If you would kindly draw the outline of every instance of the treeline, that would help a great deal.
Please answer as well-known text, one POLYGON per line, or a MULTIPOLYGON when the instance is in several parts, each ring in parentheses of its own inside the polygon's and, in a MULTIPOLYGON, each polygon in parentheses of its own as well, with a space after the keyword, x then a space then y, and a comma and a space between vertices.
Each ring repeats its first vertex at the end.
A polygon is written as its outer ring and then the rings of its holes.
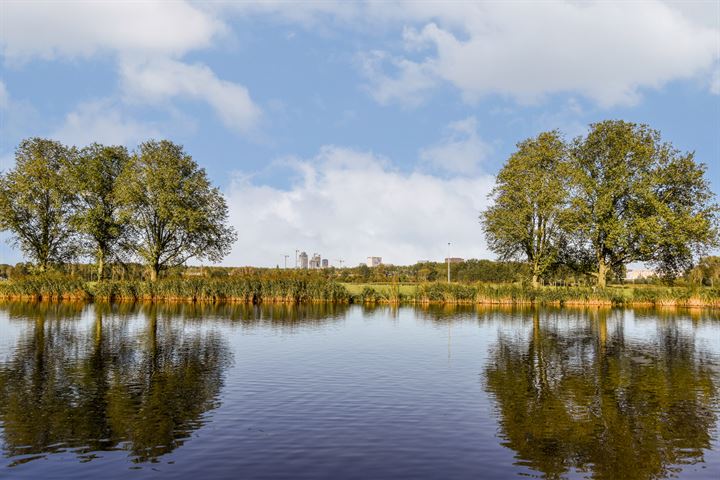
MULTIPOLYGON (((162 278, 220 278, 257 275, 284 278, 296 277, 319 278, 346 283, 415 283, 439 281, 446 281, 448 264, 440 262, 422 262, 412 265, 395 265, 383 264, 371 268, 365 265, 340 268, 334 267, 311 270, 251 267, 193 266, 180 265, 166 268, 162 278)), ((450 263, 450 270, 452 282, 465 282, 512 283, 526 281, 530 270, 528 264, 521 262, 504 262, 489 260, 470 259, 460 263, 450 263)), ((144 264, 133 262, 110 264, 105 270, 104 278, 110 280, 144 280, 148 278, 147 269, 144 264)), ((86 281, 96 280, 97 276, 97 265, 88 263, 68 263, 54 267, 54 272, 86 281)), ((0 264, 0 278, 13 279, 21 278, 30 274, 36 269, 35 264, 23 262, 15 265, 0 264)), ((557 276, 548 276, 548 282, 556 284, 590 285, 592 281, 590 276, 561 276, 559 271, 557 276)))
POLYGON ((124 266, 132 261, 141 262, 153 282, 163 270, 179 266, 191 258, 219 261, 228 253, 237 235, 227 223, 228 207, 219 190, 212 186, 204 170, 178 145, 166 140, 144 142, 131 152, 124 147, 93 144, 83 148, 69 147, 56 141, 40 138, 30 138, 21 142, 15 153, 16 167, 0 175, 0 230, 9 232, 14 243, 32 263, 32 273, 61 269, 83 258, 94 259, 98 281, 106 278, 108 264, 124 266))
MULTIPOLYGON (((250 267, 192 266, 179 265, 164 270, 163 279, 191 279, 196 278, 219 279, 242 276, 250 277, 325 279, 343 283, 362 284, 416 284, 426 282, 445 281, 447 277, 447 263, 437 262, 423 262, 412 265, 382 265, 370 268, 365 265, 340 268, 333 267, 316 270, 308 270, 250 267)), ((470 259, 463 262, 450 264, 451 281, 462 283, 527 284, 532 267, 526 262, 505 262, 480 259, 470 259)), ((699 259, 696 265, 680 278, 674 280, 674 285, 720 287, 720 256, 707 256, 699 259)), ((596 282, 595 277, 588 273, 579 272, 558 264, 547 270, 541 280, 544 286, 593 286, 596 282)), ((105 279, 116 281, 142 281, 149 278, 147 267, 135 262, 109 264, 105 272, 105 279)), ((56 266, 54 272, 83 281, 91 281, 97 279, 97 266, 89 263, 70 263, 56 266)), ((18 280, 33 273, 35 267, 32 263, 22 262, 15 265, 0 264, 0 279, 18 280)), ((668 283, 658 275, 630 280, 617 276, 610 272, 607 279, 609 284, 643 284, 660 285, 668 283)))
POLYGON ((540 280, 561 271, 594 276, 597 286, 604 287, 609 276, 624 278, 627 264, 641 261, 650 265, 665 279, 670 281, 690 271, 699 256, 718 245, 718 207, 705 174, 706 166, 696 161, 693 152, 681 152, 670 143, 663 141, 659 132, 644 125, 621 121, 604 121, 590 125, 587 135, 567 141, 557 129, 520 142, 496 178, 496 185, 491 194, 492 206, 481 213, 481 221, 489 247, 503 260, 523 260, 529 265, 532 286, 537 286, 540 280))

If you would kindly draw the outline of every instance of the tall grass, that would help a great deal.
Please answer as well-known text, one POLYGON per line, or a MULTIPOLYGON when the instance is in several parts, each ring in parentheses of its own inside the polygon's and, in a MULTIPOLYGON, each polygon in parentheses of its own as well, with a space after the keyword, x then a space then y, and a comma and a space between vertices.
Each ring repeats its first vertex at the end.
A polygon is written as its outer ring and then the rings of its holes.
POLYGON ((0 297, 5 298, 30 299, 41 300, 78 300, 91 299, 92 295, 88 288, 87 284, 81 280, 66 277, 61 275, 51 274, 43 275, 29 276, 7 281, 0 281, 0 297))
POLYGON ((303 278, 266 278, 251 276, 249 277, 234 277, 218 279, 203 278, 185 279, 166 279, 154 283, 148 282, 117 281, 97 283, 94 287, 93 294, 95 298, 106 300, 176 300, 208 302, 275 303, 301 303, 324 302, 349 303, 350 295, 342 285, 328 280, 303 278))
POLYGON ((29 276, 24 278, 8 281, 0 282, 0 298, 23 298, 43 300, 83 299, 148 301, 157 300, 175 300, 204 302, 281 303, 302 303, 323 302, 346 303, 350 302, 350 295, 342 285, 334 282, 317 278, 290 277, 286 278, 267 278, 255 276, 214 279, 207 278, 181 279, 165 279, 154 283, 142 281, 122 281, 86 282, 68 277, 56 276, 29 276))
POLYGON ((551 305, 598 305, 621 306, 643 305, 656 306, 674 306, 691 307, 695 306, 720 307, 720 289, 675 287, 619 288, 600 289, 589 287, 549 287, 534 289, 513 285, 425 283, 418 286, 413 301, 420 304, 503 304, 507 305, 524 304, 551 305))
POLYGON ((56 275, 31 276, 7 281, 0 281, 0 298, 13 298, 45 300, 165 301, 186 301, 210 303, 324 303, 443 304, 447 305, 474 304, 519 305, 529 304, 546 305, 575 305, 720 307, 720 288, 653 287, 633 288, 614 287, 603 289, 584 287, 549 287, 531 289, 516 285, 500 285, 433 282, 414 286, 393 284, 389 285, 367 285, 354 289, 352 294, 342 284, 315 276, 274 274, 237 276, 220 278, 170 278, 155 282, 133 281, 84 282, 78 279, 56 275))

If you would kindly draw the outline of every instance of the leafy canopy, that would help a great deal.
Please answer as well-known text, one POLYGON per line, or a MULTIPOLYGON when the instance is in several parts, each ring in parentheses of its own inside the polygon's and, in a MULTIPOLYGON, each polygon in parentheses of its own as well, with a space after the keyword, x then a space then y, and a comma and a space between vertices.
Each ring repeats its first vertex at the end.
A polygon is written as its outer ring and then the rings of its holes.
POLYGON ((121 183, 121 198, 129 223, 133 240, 129 245, 133 252, 150 267, 152 278, 156 279, 161 270, 184 263, 191 258, 219 261, 227 254, 236 238, 235 230, 227 225, 228 210, 224 198, 217 188, 212 187, 204 170, 178 145, 166 140, 154 141, 142 143, 124 171, 121 183))
POLYGON ((69 164, 76 153, 73 148, 68 148, 55 141, 38 138, 31 138, 22 141, 16 151, 16 166, 0 177, 0 230, 11 232, 13 245, 18 246, 24 254, 35 262, 40 270, 45 270, 53 265, 68 262, 78 254, 78 238, 70 224, 70 219, 73 214, 73 192, 67 181, 69 164))
POLYGON ((572 234, 578 241, 580 252, 593 259, 599 286, 604 286, 608 270, 621 270, 629 262, 650 262, 670 277, 691 266, 694 255, 717 241, 717 206, 712 203, 713 195, 704 176, 705 166, 696 162, 692 153, 682 154, 669 143, 662 142, 660 133, 646 126, 622 121, 605 121, 591 125, 588 136, 575 139, 571 152, 573 165, 572 234))
POLYGON ((539 277, 557 259, 563 235, 563 220, 568 200, 569 168, 565 143, 558 131, 550 131, 519 143, 517 151, 511 156, 496 178, 496 184, 491 194, 494 204, 481 214, 481 220, 489 247, 504 260, 524 257, 531 265, 534 285, 539 277))
POLYGON ((130 159, 127 149, 121 146, 104 146, 97 143, 82 149, 71 166, 69 181, 74 193, 75 210, 72 220, 73 226, 86 238, 84 253, 94 257, 98 265, 98 279, 103 279, 105 262, 121 259, 123 247, 127 247, 127 216, 122 214, 122 207, 119 197, 119 186, 121 175, 128 166, 130 159))

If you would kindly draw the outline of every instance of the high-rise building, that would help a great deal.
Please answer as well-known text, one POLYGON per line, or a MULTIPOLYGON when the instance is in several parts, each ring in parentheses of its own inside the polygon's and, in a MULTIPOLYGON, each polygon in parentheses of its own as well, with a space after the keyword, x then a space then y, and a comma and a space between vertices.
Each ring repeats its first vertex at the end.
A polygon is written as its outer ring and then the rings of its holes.
POLYGON ((329 266, 329 260, 327 259, 322 259, 321 264, 322 268, 328 268, 329 266))
POLYGON ((312 269, 319 269, 321 266, 321 256, 315 252, 309 262, 309 268, 312 269))
POLYGON ((308 267, 308 257, 307 253, 305 251, 301 252, 299 256, 300 268, 305 269, 309 268, 308 267))
POLYGON ((370 267, 374 267, 379 265, 382 264, 382 257, 369 256, 371 257, 367 257, 367 265, 370 267))

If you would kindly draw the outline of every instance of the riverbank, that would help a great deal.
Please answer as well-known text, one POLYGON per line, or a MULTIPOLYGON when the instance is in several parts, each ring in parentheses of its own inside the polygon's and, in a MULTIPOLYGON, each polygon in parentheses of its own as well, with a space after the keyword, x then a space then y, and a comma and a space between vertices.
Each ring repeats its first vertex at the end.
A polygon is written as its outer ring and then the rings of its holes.
POLYGON ((413 285, 348 285, 352 297, 363 303, 381 303, 444 304, 469 305, 475 304, 488 305, 536 305, 559 306, 666 306, 720 308, 720 289, 677 287, 647 286, 619 286, 602 289, 591 287, 543 287, 534 289, 516 285, 468 284, 436 282, 413 285))
POLYGON ((11 299, 57 301, 61 300, 142 301, 174 301, 216 303, 347 303, 370 304, 525 305, 572 306, 664 306, 720 308, 720 290, 703 287, 619 286, 600 289, 589 287, 545 287, 533 289, 518 285, 470 284, 436 282, 416 284, 344 284, 322 278, 306 277, 268 278, 251 276, 220 278, 164 279, 156 282, 126 281, 84 282, 73 278, 53 276, 31 276, 20 279, 0 282, 0 298, 11 299))
POLYGON ((164 279, 156 282, 140 281, 120 281, 84 282, 70 278, 47 276, 35 276, 0 283, 0 298, 13 299, 60 300, 146 301, 187 301, 210 302, 267 303, 304 303, 319 302, 348 303, 351 299, 347 290, 339 283, 316 278, 291 277, 287 278, 236 277, 216 279, 206 278, 178 279, 164 279))

